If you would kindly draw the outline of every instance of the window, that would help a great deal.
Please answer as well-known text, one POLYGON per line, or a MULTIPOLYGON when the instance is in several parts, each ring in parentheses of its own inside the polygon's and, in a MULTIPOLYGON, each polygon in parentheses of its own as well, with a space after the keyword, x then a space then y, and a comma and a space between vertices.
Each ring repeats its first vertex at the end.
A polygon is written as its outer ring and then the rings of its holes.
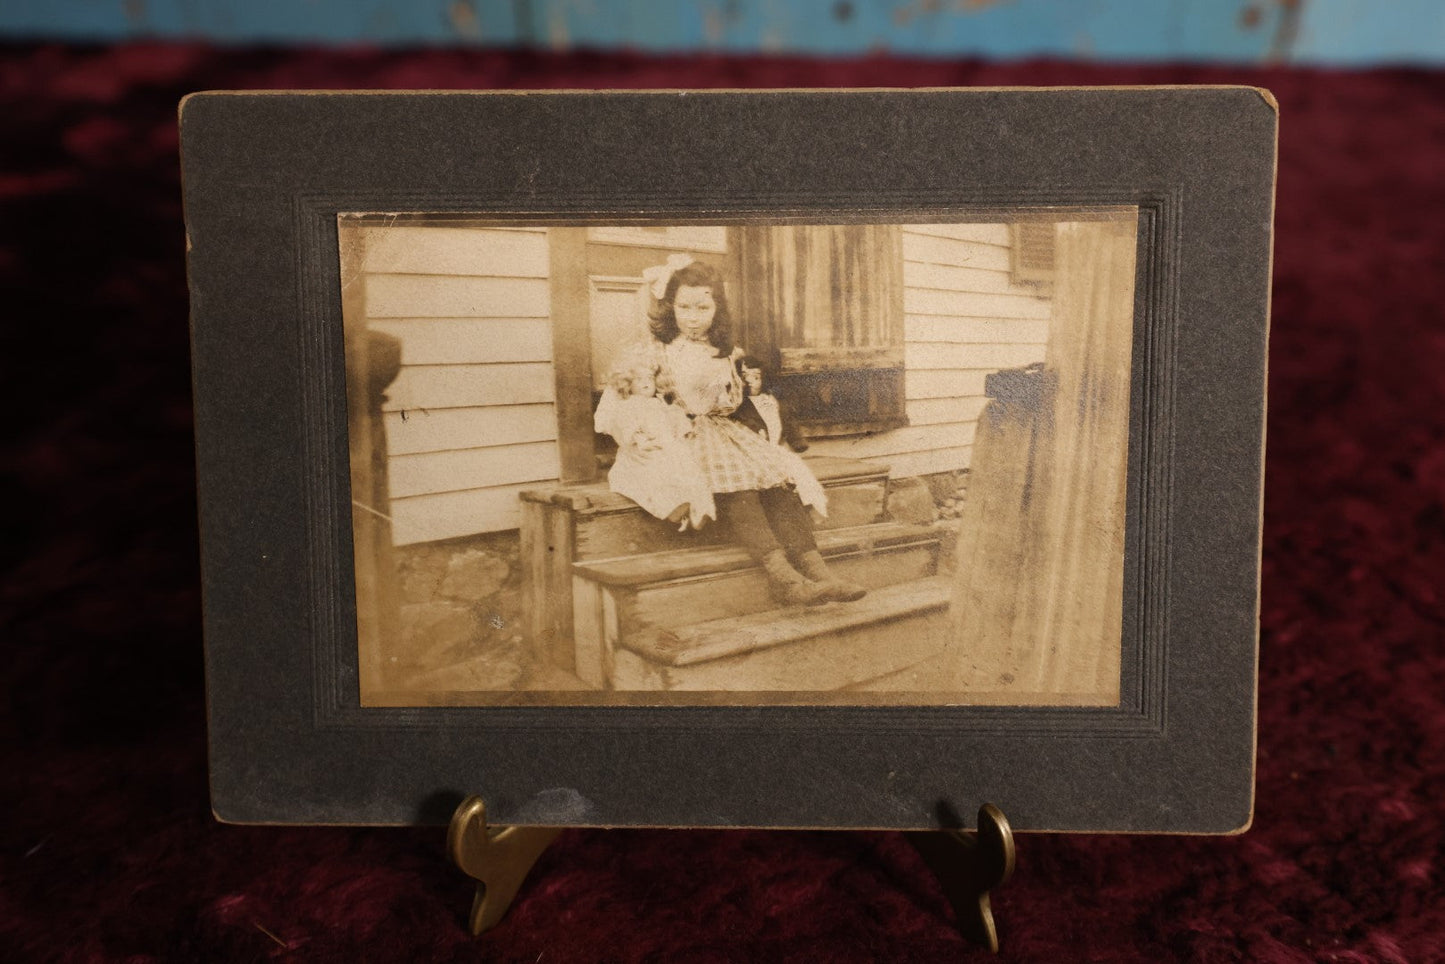
POLYGON ((806 434, 816 437, 864 434, 904 426, 902 235, 897 225, 768 225, 736 228, 736 244, 740 265, 739 342, 774 369, 777 391, 787 397, 795 419, 806 434))
POLYGON ((1016 284, 1028 284, 1044 289, 1052 289, 1055 272, 1055 239, 1056 227, 1053 222, 1019 222, 1010 225, 1011 249, 1011 281, 1016 284))

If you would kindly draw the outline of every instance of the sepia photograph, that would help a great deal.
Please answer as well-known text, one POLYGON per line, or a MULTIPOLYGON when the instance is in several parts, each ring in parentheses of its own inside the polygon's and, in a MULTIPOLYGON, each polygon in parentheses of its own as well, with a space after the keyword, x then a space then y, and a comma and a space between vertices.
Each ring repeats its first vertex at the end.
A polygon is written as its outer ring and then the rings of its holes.
POLYGON ((349 212, 338 216, 361 705, 789 705, 1119 706, 1138 208, 1120 207, 1025 207, 986 221, 879 223, 751 221, 706 224, 507 222, 455 214, 349 212))

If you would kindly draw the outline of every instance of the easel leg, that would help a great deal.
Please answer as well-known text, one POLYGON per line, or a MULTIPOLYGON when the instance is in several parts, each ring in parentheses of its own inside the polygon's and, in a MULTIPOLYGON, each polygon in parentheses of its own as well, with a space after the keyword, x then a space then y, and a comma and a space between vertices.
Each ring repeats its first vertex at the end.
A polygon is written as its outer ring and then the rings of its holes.
MULTIPOLYGON (((990 905, 990 891, 1005 882, 1015 869, 1015 852, 1012 830, 1004 814, 991 804, 985 804, 978 813, 978 831, 972 834, 960 831, 912 831, 904 834, 938 880, 958 919, 962 935, 996 953, 1000 947, 990 905)), ((448 852, 455 865, 478 882, 469 924, 474 935, 483 933, 500 922, 537 859, 561 832, 561 827, 524 827, 488 828, 484 801, 476 796, 465 799, 452 816, 448 836, 448 852)))
POLYGON ((471 932, 476 936, 496 925, 505 914, 533 865, 560 832, 562 828, 542 827, 508 827, 497 829, 487 827, 485 803, 480 797, 472 796, 463 801, 450 820, 447 851, 458 868, 478 882, 470 919, 471 932))
POLYGON ((1007 880, 1015 867, 1015 851, 1012 830, 1004 814, 991 804, 985 804, 978 810, 978 832, 971 834, 960 831, 909 831, 904 835, 919 853, 939 882, 957 917, 960 930, 966 938, 997 954, 999 943, 991 909, 989 892, 1007 880))

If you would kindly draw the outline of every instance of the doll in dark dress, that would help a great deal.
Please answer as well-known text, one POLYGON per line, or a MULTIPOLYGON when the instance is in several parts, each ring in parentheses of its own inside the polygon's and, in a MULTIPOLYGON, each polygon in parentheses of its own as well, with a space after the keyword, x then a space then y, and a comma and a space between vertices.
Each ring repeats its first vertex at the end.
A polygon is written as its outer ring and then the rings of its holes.
POLYGON ((731 417, 737 420, 774 443, 796 453, 804 452, 808 447, 790 417, 786 404, 776 397, 767 383, 764 366, 754 356, 741 356, 735 364, 743 382, 746 396, 743 402, 731 417))

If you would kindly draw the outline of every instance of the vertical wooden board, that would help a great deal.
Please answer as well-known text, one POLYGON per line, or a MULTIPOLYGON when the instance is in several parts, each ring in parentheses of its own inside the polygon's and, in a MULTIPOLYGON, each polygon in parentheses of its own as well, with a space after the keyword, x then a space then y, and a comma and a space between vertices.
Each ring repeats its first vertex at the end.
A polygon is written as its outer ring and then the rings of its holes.
POLYGON ((572 657, 568 641, 574 633, 573 585, 572 564, 575 557, 575 523, 571 512, 560 506, 547 506, 546 548, 548 597, 546 607, 550 614, 554 661, 563 668, 569 668, 572 657))
POLYGON ((570 669, 583 681, 597 688, 603 688, 608 681, 603 671, 602 650, 602 606, 600 586, 579 577, 573 580, 571 592, 573 611, 572 622, 574 629, 572 637, 574 645, 570 661, 561 664, 563 668, 570 669))
POLYGON ((563 506, 542 506, 543 532, 538 551, 539 565, 546 591, 541 601, 548 635, 551 640, 551 661, 562 668, 569 669, 572 664, 572 620, 574 616, 574 601, 572 597, 572 555, 574 551, 574 528, 571 514, 563 506))
POLYGON ((617 599, 611 588, 602 588, 600 593, 601 597, 601 638, 600 653, 603 679, 610 681, 614 678, 615 668, 615 658, 618 646, 620 628, 617 599))
POLYGON ((562 481, 566 483, 589 482, 596 476, 592 403, 593 377, 592 373, 589 292, 586 263, 586 228, 553 227, 548 229, 550 244, 550 298, 552 309, 555 391, 562 481))
POLYGON ((550 575, 545 535, 546 527, 545 506, 531 501, 521 500, 520 561, 522 572, 522 603, 526 630, 534 658, 545 660, 549 658, 552 639, 552 627, 547 619, 550 575))
MULTIPOLYGON (((363 285, 352 282, 341 287, 348 426, 349 477, 352 495, 352 526, 359 677, 363 693, 382 686, 382 667, 379 620, 370 603, 376 598, 377 560, 373 552, 375 523, 387 507, 371 505, 375 500, 372 412, 365 387, 369 378, 365 323, 366 311, 363 285)), ((356 279, 365 258, 365 233, 343 221, 338 224, 339 255, 343 278, 356 279)))

